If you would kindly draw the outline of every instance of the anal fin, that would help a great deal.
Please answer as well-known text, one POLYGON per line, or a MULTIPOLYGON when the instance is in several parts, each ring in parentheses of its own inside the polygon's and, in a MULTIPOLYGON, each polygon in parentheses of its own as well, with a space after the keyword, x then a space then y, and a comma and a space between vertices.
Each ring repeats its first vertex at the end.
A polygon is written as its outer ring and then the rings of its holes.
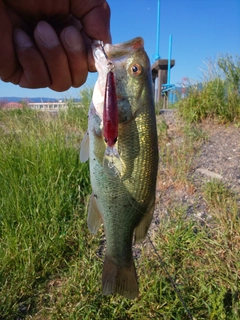
POLYGON ((142 219, 135 229, 134 232, 134 243, 139 243, 144 240, 146 236, 152 220, 153 216, 153 209, 149 212, 145 213, 142 219))
POLYGON ((96 200, 94 194, 91 194, 89 201, 88 208, 88 216, 87 221, 88 227, 91 233, 96 234, 102 222, 102 220, 100 212, 97 206, 96 200))

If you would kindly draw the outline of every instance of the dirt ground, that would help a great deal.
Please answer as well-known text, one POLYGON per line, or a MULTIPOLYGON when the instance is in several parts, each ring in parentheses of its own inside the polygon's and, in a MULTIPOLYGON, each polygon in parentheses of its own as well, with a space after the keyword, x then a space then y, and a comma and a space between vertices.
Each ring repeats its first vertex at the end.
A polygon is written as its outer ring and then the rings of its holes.
MULTIPOLYGON (((204 183, 213 179, 220 179, 224 184, 238 195, 240 195, 240 129, 233 125, 225 125, 206 120, 198 125, 207 138, 197 149, 192 163, 192 167, 189 173, 189 177, 193 185, 190 191, 185 187, 175 188, 170 185, 165 190, 161 190, 157 195, 158 199, 151 228, 155 229, 160 222, 161 218, 167 215, 171 207, 173 201, 178 203, 187 207, 187 213, 192 216, 203 220, 207 218, 208 214, 208 207, 202 195, 201 188, 204 183)), ((167 133, 171 138, 171 143, 181 143, 181 138, 179 135, 178 125, 179 119, 175 110, 162 110, 161 115, 162 119, 166 122, 168 128, 167 133)), ((160 171, 164 172, 164 168, 161 168, 161 158, 160 160, 160 171)), ((239 198, 239 208, 240 206, 240 196, 239 198)))

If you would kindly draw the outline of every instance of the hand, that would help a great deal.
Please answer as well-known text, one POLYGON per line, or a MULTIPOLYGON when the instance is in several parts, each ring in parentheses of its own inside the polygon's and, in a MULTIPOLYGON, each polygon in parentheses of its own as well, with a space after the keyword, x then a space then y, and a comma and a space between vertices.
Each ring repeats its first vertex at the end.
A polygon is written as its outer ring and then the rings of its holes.
POLYGON ((41 88, 48 87, 56 91, 63 91, 72 86, 77 87, 81 86, 86 80, 88 71, 96 71, 91 51, 91 40, 101 40, 107 43, 111 42, 111 38, 109 29, 110 19, 110 10, 106 0, 0 0, 0 37, 1 41, 0 52, 0 77, 2 81, 11 82, 25 88, 41 88))

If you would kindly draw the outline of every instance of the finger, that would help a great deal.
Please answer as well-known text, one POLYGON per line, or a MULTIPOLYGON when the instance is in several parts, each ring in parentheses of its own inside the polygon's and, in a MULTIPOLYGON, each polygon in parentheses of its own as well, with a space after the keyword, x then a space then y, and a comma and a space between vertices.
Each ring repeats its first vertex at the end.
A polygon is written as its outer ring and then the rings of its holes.
MULTIPOLYGON (((94 39, 103 41, 105 43, 111 43, 110 24, 110 10, 109 6, 105 0, 94 0, 86 2, 84 7, 81 2, 76 0, 72 0, 71 13, 76 17, 80 19, 83 26, 83 33, 85 36, 85 43, 86 43, 94 39)), ((91 46, 89 46, 88 49, 87 59, 88 63, 88 70, 91 72, 95 72, 96 70, 93 56, 91 46)))
POLYGON ((69 69, 67 56, 61 43, 56 33, 52 27, 45 21, 40 21, 34 31, 34 37, 37 45, 45 61, 49 74, 51 78, 51 85, 48 87, 56 91, 63 91, 68 90, 72 83, 70 71, 69 69))
POLYGON ((72 14, 76 17, 80 19, 85 33, 90 39, 101 40, 105 43, 111 43, 110 24, 110 8, 108 4, 105 0, 99 0, 85 1, 85 5, 83 7, 82 1, 72 0, 70 9, 72 14))
POLYGON ((18 83, 19 74, 16 75, 15 73, 18 70, 19 66, 14 50, 12 39, 12 25, 6 11, 6 9, 2 1, 1 0, 0 5, 0 37, 1 41, 0 52, 0 79, 6 82, 12 82, 16 84, 18 83))
POLYGON ((60 37, 68 59, 68 63, 71 75, 72 83, 72 87, 78 87, 82 85, 86 80, 88 72, 87 55, 86 46, 82 36, 80 32, 73 26, 69 26, 62 31, 60 37))
POLYGON ((51 80, 47 69, 43 59, 40 53, 29 36, 21 29, 15 29, 13 33, 13 37, 15 45, 16 52, 19 62, 21 65, 21 73, 19 79, 19 86, 27 88, 40 88, 47 87, 51 85, 51 80))

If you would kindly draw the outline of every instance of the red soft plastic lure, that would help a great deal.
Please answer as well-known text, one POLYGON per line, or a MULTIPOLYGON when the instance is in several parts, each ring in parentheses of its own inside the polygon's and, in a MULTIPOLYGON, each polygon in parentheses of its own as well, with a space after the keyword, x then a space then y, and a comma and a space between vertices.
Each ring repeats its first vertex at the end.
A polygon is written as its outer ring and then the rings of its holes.
POLYGON ((103 118, 103 134, 105 141, 109 147, 113 147, 115 144, 117 140, 118 134, 118 110, 116 92, 114 76, 114 74, 111 70, 107 74, 106 84, 105 95, 104 103, 103 118))

